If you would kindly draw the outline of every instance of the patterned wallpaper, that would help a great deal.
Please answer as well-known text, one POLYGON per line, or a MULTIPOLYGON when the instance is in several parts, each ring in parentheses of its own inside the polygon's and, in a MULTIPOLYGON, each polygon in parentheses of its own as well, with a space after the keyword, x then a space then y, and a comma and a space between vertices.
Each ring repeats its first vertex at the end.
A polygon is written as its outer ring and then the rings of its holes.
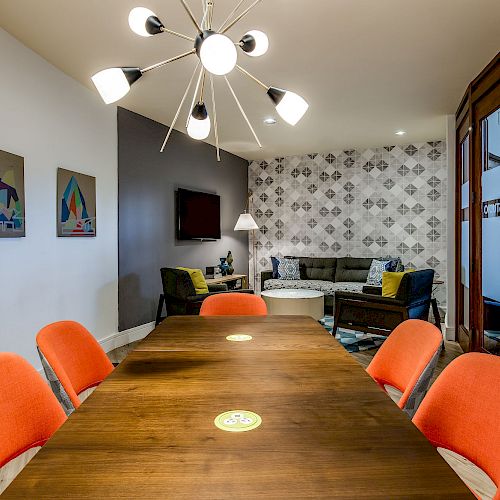
MULTIPOLYGON (((260 290, 260 271, 271 268, 270 257, 275 255, 314 256, 347 256, 362 257, 401 256, 405 265, 417 268, 433 268, 441 279, 446 280, 446 214, 447 180, 446 143, 442 141, 358 150, 333 151, 328 153, 253 161, 249 164, 249 188, 253 193, 253 212, 260 229, 256 234, 256 263, 260 290)), ((435 292, 441 306, 445 306, 447 288, 442 284, 435 292)), ((250 246, 250 276, 253 276, 252 244, 250 246)))

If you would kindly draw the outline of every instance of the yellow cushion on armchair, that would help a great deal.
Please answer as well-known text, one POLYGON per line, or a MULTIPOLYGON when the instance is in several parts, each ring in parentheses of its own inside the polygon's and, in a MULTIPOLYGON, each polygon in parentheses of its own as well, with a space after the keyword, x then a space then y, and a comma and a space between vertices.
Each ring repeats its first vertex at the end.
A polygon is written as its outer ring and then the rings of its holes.
POLYGON ((395 298, 404 274, 416 271, 413 269, 408 269, 403 272, 383 272, 382 277, 382 296, 385 297, 395 298))
POLYGON ((194 269, 182 267, 177 267, 178 270, 182 270, 188 272, 193 283, 194 289, 195 287, 196 294, 204 294, 209 292, 208 286, 205 279, 204 275, 200 269, 194 269))

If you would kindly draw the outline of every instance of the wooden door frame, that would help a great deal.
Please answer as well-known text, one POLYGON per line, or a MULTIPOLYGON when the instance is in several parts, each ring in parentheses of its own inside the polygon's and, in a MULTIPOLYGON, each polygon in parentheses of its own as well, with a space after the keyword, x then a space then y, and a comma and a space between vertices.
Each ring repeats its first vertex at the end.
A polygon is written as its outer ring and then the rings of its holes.
POLYGON ((483 327, 484 315, 482 293, 482 197, 481 183, 483 161, 482 140, 482 120, 499 108, 498 95, 500 91, 500 52, 469 86, 461 102, 456 114, 456 205, 455 209, 456 269, 455 283, 457 339, 467 333, 469 338, 469 350, 488 352, 483 348, 483 327), (469 294, 470 328, 468 333, 461 323, 463 315, 463 294, 461 294, 461 169, 461 143, 469 133, 469 225, 470 229, 469 242, 469 258, 470 282, 469 294))

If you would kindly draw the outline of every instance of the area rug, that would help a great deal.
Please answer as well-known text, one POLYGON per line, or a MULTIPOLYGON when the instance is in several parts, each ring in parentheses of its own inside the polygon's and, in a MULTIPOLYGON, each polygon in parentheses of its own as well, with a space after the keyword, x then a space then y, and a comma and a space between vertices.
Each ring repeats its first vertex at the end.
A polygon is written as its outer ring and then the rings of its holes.
MULTIPOLYGON (((380 347, 387 337, 374 334, 369 334, 361 332, 339 328, 335 337, 346 350, 351 353, 369 350, 380 347)), ((321 325, 331 334, 332 334, 334 320, 333 316, 326 316, 320 320, 321 325)))

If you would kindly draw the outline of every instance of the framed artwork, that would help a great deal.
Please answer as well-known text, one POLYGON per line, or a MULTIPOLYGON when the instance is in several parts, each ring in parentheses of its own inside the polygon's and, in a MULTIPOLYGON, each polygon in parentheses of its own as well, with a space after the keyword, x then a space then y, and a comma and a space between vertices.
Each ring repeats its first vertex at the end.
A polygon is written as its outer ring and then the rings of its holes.
POLYGON ((95 177, 59 168, 57 174, 57 234, 61 237, 92 237, 96 236, 96 181, 95 177))
POLYGON ((0 238, 12 238, 25 236, 25 203, 24 180, 24 158, 4 151, 0 150, 0 238))

